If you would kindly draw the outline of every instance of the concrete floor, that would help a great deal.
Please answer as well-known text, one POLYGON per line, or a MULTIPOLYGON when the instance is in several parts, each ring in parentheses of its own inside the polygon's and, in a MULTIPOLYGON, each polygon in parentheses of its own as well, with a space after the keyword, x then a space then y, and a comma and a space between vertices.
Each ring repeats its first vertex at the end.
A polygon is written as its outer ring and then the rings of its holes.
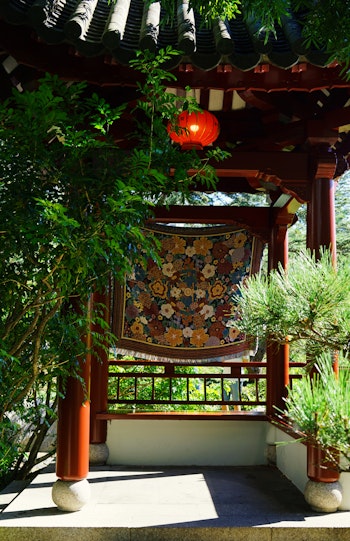
POLYGON ((182 468, 94 467, 89 475, 91 494, 90 502, 80 511, 73 513, 65 513, 58 510, 51 500, 51 488, 55 480, 54 464, 42 471, 20 494, 16 484, 0 497, 0 541, 153 541, 251 541, 284 541, 288 540, 309 541, 350 541, 350 512, 340 512, 324 515, 311 511, 300 492, 273 467, 206 468, 200 467, 182 468))

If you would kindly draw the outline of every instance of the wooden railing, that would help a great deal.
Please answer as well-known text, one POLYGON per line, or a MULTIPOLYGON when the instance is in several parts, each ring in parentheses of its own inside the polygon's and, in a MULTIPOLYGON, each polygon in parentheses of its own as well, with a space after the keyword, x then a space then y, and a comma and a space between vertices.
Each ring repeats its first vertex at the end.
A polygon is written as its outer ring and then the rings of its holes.
POLYGON ((110 412, 134 411, 151 409, 155 410, 163 408, 181 410, 196 410, 205 411, 227 409, 248 411, 253 410, 265 411, 266 401, 266 362, 227 362, 182 364, 178 363, 154 362, 139 360, 111 360, 109 367, 109 390, 108 403, 110 412))

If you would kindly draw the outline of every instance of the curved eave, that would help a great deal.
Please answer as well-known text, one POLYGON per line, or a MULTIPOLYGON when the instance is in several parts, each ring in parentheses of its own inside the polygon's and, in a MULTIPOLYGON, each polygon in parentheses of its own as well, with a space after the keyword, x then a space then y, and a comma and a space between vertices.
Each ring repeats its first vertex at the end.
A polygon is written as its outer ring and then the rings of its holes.
MULTIPOLYGON (((0 19, 0 43, 4 56, 10 55, 16 59, 17 63, 33 68, 41 72, 54 73, 66 80, 82 80, 101 86, 136 86, 141 75, 124 64, 118 63, 110 54, 88 57, 77 53, 76 49, 70 45, 65 43, 48 45, 37 37, 29 26, 21 26, 15 27, 17 31, 14 40, 14 27, 4 21, 0 19)), ((261 63, 252 70, 243 70, 235 67, 227 62, 220 64, 215 68, 207 71, 194 67, 186 56, 177 67, 170 68, 176 76, 175 86, 182 88, 189 86, 194 89, 217 88, 227 91, 238 90, 256 90, 266 92, 270 92, 282 90, 308 92, 319 90, 323 88, 328 89, 349 87, 349 82, 341 75, 342 67, 334 64, 326 68, 319 67, 303 62, 296 65, 289 69, 281 69, 269 64, 261 63)))

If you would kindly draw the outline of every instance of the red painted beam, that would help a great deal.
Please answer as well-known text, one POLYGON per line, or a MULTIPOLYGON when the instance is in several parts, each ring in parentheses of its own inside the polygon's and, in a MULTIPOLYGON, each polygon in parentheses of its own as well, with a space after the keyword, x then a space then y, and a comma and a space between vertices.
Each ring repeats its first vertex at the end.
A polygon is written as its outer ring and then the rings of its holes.
POLYGON ((266 152, 252 151, 248 152, 240 151, 233 151, 230 157, 220 162, 216 163, 215 167, 218 176, 247 177, 252 177, 261 172, 265 172, 270 175, 274 175, 284 180, 289 180, 306 182, 309 177, 310 171, 310 154, 306 152, 290 152, 274 151, 266 152))
POLYGON ((235 225, 245 227, 267 242, 269 235, 271 210, 267 207, 260 207, 256 208, 250 207, 236 207, 232 206, 228 207, 220 206, 170 206, 169 208, 161 207, 155 209, 155 216, 152 221, 160 223, 189 223, 212 224, 222 224, 235 225))

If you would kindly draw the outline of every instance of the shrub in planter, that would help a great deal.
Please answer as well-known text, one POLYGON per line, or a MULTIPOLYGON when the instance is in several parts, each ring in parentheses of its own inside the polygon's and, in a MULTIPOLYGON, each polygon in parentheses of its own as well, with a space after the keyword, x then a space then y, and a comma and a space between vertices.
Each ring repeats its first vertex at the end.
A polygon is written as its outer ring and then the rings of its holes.
POLYGON ((339 456, 343 457, 342 464, 347 463, 350 455, 350 371, 342 358, 340 362, 340 370, 338 375, 333 370, 331 355, 326 353, 318 357, 313 374, 305 376, 288 389, 288 395, 285 400, 286 408, 285 412, 280 412, 279 422, 282 426, 291 428, 300 435, 300 439, 308 444, 308 477, 315 481, 334 482, 339 476, 340 465, 339 456))
MULTIPOLYGON (((350 454, 350 379, 348 357, 350 350, 350 266, 348 260, 339 258, 337 270, 334 268, 329 252, 325 251, 318 260, 311 252, 302 253, 294 258, 287 271, 282 268, 272 271, 267 277, 261 274, 253 276, 240 286, 235 299, 238 312, 235 316, 235 326, 248 335, 280 344, 296 345, 300 352, 304 347, 311 365, 315 365, 313 370, 290 388, 285 411, 280 413, 280 422, 299 433, 301 439, 309 444, 309 473, 312 479, 316 479, 327 470, 328 474, 327 485, 331 485, 339 469, 339 457, 343 456, 347 462, 350 454), (337 352, 343 352, 339 362, 342 367, 338 377, 333 371, 333 360, 337 352), (321 459, 321 463, 315 459, 315 454, 321 459)), ((328 490, 323 485, 322 490, 328 490)))
POLYGON ((325 251, 318 260, 309 252, 302 253, 294 258, 287 271, 281 268, 273 271, 267 276, 259 274, 253 276, 240 286, 235 298, 238 314, 234 324, 248 335, 280 344, 298 345, 300 351, 304 346, 313 369, 289 389, 286 401, 286 421, 293 429, 296 424, 303 439, 316 446, 320 446, 326 453, 328 460, 337 463, 338 454, 350 459, 350 378, 348 357, 350 350, 350 266, 348 260, 340 258, 337 269, 334 268, 329 252, 325 251), (343 352, 338 361, 342 367, 338 377, 333 370, 334 357, 338 351, 343 352))
POLYGON ((288 427, 300 435, 300 440, 307 444, 307 474, 309 478, 304 494, 306 500, 314 510, 325 512, 334 512, 340 505, 342 510, 348 509, 349 496, 344 490, 343 478, 339 484, 340 471, 344 468, 348 468, 350 452, 350 374, 348 366, 340 358, 340 367, 339 374, 333 371, 332 355, 325 353, 316 360, 313 373, 305 376, 293 385, 289 390, 288 396, 285 400, 286 410, 282 412, 278 423, 283 427, 288 427))
POLYGON ((286 399, 285 423, 291 427, 296 428, 302 439, 311 446, 322 449, 324 460, 330 468, 339 469, 339 456, 341 455, 348 461, 350 457, 350 370, 343 357, 339 358, 340 367, 339 374, 334 373, 331 354, 325 353, 316 360, 314 373, 305 376, 296 382, 288 391, 288 395, 286 399))

